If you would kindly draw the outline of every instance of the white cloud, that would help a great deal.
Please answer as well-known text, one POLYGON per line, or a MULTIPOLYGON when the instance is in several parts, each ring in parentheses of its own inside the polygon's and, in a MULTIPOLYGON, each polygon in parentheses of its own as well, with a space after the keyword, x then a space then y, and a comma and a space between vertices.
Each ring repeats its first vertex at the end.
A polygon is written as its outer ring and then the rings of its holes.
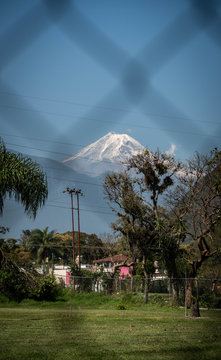
POLYGON ((171 144, 171 145, 169 149, 169 150, 166 151, 166 154, 169 155, 175 155, 175 153, 176 145, 172 143, 171 144))

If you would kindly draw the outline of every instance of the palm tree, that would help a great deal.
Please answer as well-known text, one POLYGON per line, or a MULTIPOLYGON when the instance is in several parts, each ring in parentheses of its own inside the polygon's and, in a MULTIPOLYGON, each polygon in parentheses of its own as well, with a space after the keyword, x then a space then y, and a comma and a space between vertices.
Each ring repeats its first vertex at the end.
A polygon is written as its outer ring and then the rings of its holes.
POLYGON ((36 217, 37 211, 44 204, 48 194, 46 175, 43 172, 38 164, 31 159, 15 153, 7 151, 3 141, 0 139, 0 214, 3 214, 4 202, 7 195, 11 198, 14 197, 15 200, 22 203, 25 207, 25 211, 29 216, 36 217))
POLYGON ((49 232, 48 231, 48 227, 47 227, 42 231, 39 229, 35 229, 31 231, 30 236, 28 240, 29 247, 32 255, 36 260, 37 264, 46 264, 54 261, 59 259, 63 254, 62 249, 63 248, 59 247, 60 240, 59 238, 55 236, 55 231, 53 230, 49 232))

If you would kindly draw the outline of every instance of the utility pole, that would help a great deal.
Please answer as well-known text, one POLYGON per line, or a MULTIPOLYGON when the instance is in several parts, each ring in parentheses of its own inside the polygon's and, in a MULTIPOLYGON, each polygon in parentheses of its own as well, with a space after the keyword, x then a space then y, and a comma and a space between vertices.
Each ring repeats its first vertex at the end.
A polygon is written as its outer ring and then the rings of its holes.
POLYGON ((71 204, 72 220, 72 240, 73 256, 72 254, 73 258, 73 264, 75 261, 75 252, 74 235, 74 213, 73 209, 74 211, 73 204, 73 193, 75 193, 75 188, 73 189, 69 189, 71 188, 67 187, 66 190, 63 191, 63 193, 67 193, 66 192, 71 196, 71 204))
POLYGON ((74 190, 74 192, 77 197, 77 205, 78 221, 78 249, 79 265, 79 269, 81 268, 80 255, 80 217, 79 202, 79 195, 83 196, 83 192, 82 194, 81 189, 77 190, 74 190))

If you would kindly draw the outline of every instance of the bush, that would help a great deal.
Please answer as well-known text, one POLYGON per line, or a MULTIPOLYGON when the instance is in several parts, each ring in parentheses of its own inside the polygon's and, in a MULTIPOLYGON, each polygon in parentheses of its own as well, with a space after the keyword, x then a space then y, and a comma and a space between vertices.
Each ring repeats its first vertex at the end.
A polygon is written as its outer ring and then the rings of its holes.
POLYGON ((29 296, 29 287, 27 282, 27 278, 25 270, 23 271, 20 270, 12 266, 5 266, 4 269, 2 267, 0 274, 0 290, 2 295, 4 295, 10 299, 8 300, 13 300, 20 301, 25 298, 29 296))
POLYGON ((51 301, 55 301, 58 296, 62 290, 60 285, 55 282, 55 278, 52 276, 42 276, 36 284, 36 285, 32 291, 32 293, 31 297, 36 300, 43 301, 41 300, 51 301))
POLYGON ((119 302, 116 306, 117 309, 120 310, 126 310, 126 306, 124 304, 120 303, 119 302))

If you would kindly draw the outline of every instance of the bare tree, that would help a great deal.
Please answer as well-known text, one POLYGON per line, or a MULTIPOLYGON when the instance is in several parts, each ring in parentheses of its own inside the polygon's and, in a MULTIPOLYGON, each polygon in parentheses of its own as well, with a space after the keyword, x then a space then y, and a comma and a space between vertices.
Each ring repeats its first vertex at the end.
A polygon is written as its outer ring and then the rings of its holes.
MULTIPOLYGON (((190 268, 188 276, 193 279, 197 278, 198 271, 206 260, 214 255, 217 251, 213 246, 213 238, 215 226, 221 218, 221 152, 215 150, 207 156, 196 153, 192 160, 188 161, 185 168, 180 173, 179 180, 175 190, 171 191, 168 199, 173 212, 182 226, 185 230, 186 238, 189 242, 193 242, 197 245, 198 251, 198 255, 189 261, 190 268)), ((189 281, 187 288, 187 303, 191 310, 192 316, 200 316, 199 310, 198 299, 193 296, 193 281, 189 281)))

